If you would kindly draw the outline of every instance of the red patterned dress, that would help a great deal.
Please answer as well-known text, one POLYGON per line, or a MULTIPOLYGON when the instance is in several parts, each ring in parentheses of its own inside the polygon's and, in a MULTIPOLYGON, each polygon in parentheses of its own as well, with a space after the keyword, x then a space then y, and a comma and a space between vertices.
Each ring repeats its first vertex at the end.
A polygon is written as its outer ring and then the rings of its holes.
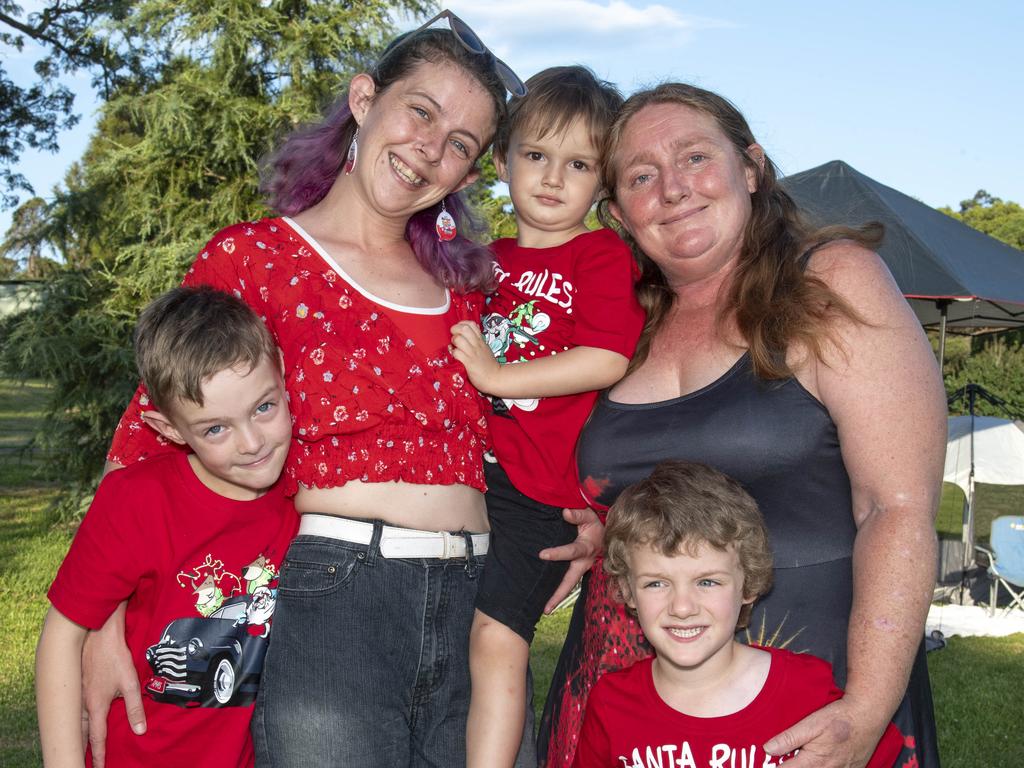
MULTIPOLYGON (((366 292, 289 218, 273 218, 233 225, 217 233, 203 249, 183 280, 185 285, 208 285, 236 294, 260 314, 283 353, 286 385, 293 424, 293 443, 284 471, 289 496, 302 486, 323 488, 340 486, 353 479, 369 482, 402 481, 429 485, 462 484, 484 491, 482 455, 488 443, 483 399, 467 381, 463 366, 450 355, 444 343, 438 348, 421 348, 400 315, 409 313, 366 292)), ((116 430, 108 459, 126 465, 153 454, 176 449, 143 422, 139 413, 150 407, 145 389, 140 387, 116 430)), ((447 304, 434 310, 413 310, 431 316, 446 329, 461 319, 478 320, 483 297, 447 292, 447 304)))

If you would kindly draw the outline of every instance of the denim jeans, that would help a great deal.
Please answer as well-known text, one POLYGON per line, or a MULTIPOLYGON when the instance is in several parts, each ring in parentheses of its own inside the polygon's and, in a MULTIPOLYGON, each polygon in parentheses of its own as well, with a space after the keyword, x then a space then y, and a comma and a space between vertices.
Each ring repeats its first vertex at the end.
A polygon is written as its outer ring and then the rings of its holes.
MULTIPOLYGON (((369 545, 313 536, 300 536, 292 543, 282 569, 272 631, 253 720, 257 765, 261 768, 296 768, 300 766, 387 768, 413 767, 454 768, 465 765, 465 731, 469 700, 468 643, 477 585, 484 559, 479 554, 468 559, 386 559, 379 552, 380 523, 369 545)), ((536 765, 531 738, 525 739, 524 765, 536 765)))

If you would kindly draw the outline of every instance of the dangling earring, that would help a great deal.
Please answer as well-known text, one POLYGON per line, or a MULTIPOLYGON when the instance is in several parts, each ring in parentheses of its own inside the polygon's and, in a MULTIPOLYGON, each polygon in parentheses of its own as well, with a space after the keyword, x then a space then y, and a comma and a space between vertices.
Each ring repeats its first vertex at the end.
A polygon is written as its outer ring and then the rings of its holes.
POLYGON ((356 163, 358 151, 357 140, 358 140, 359 130, 358 125, 353 134, 348 151, 344 168, 344 173, 349 176, 353 171, 356 163))
POLYGON ((457 234, 457 229, 455 220, 449 212, 447 212, 445 202, 442 200, 442 209, 437 217, 435 225, 439 241, 449 241, 455 238, 457 234))

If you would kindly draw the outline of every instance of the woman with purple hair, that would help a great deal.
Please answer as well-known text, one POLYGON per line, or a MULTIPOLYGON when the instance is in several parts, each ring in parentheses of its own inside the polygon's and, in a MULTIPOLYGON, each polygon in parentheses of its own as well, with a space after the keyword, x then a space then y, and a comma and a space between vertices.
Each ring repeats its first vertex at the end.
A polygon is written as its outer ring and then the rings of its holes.
MULTIPOLYGON (((268 161, 264 188, 277 217, 230 226, 213 237, 188 271, 184 283, 212 285, 240 296, 262 316, 281 349, 293 423, 293 442, 283 478, 301 515, 299 533, 281 569, 273 630, 253 723, 258 765, 458 766, 465 761, 465 720, 469 703, 468 641, 478 574, 488 547, 482 456, 488 441, 481 400, 448 350, 450 326, 479 316, 478 292, 489 285, 493 268, 488 249, 464 237, 470 219, 459 193, 477 178, 476 161, 487 148, 505 111, 506 89, 522 96, 526 88, 465 24, 446 11, 420 29, 394 40, 370 73, 359 74, 323 122, 292 135, 268 161), (443 16, 452 31, 426 28, 443 16)), ((117 428, 108 461, 123 465, 169 449, 138 418, 147 401, 141 391, 117 428)))

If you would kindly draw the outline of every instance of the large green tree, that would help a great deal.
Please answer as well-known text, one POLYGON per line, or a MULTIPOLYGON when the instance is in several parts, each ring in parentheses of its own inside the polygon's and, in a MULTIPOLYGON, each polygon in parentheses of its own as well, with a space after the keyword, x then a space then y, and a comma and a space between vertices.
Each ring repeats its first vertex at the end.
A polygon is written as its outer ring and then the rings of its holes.
POLYGON ((391 13, 423 14, 428 4, 417 0, 342 2, 231 0, 146 0, 132 4, 130 14, 106 20, 114 31, 143 50, 161 52, 151 76, 122 84, 103 105, 97 129, 82 160, 72 170, 35 236, 61 253, 70 266, 49 283, 42 307, 0 327, 0 362, 8 374, 43 377, 55 383, 53 401, 41 440, 47 444, 66 478, 87 482, 95 476, 114 425, 135 384, 129 338, 140 306, 177 281, 208 236, 226 224, 265 213, 257 192, 258 160, 280 135, 317 114, 394 33, 391 13))

